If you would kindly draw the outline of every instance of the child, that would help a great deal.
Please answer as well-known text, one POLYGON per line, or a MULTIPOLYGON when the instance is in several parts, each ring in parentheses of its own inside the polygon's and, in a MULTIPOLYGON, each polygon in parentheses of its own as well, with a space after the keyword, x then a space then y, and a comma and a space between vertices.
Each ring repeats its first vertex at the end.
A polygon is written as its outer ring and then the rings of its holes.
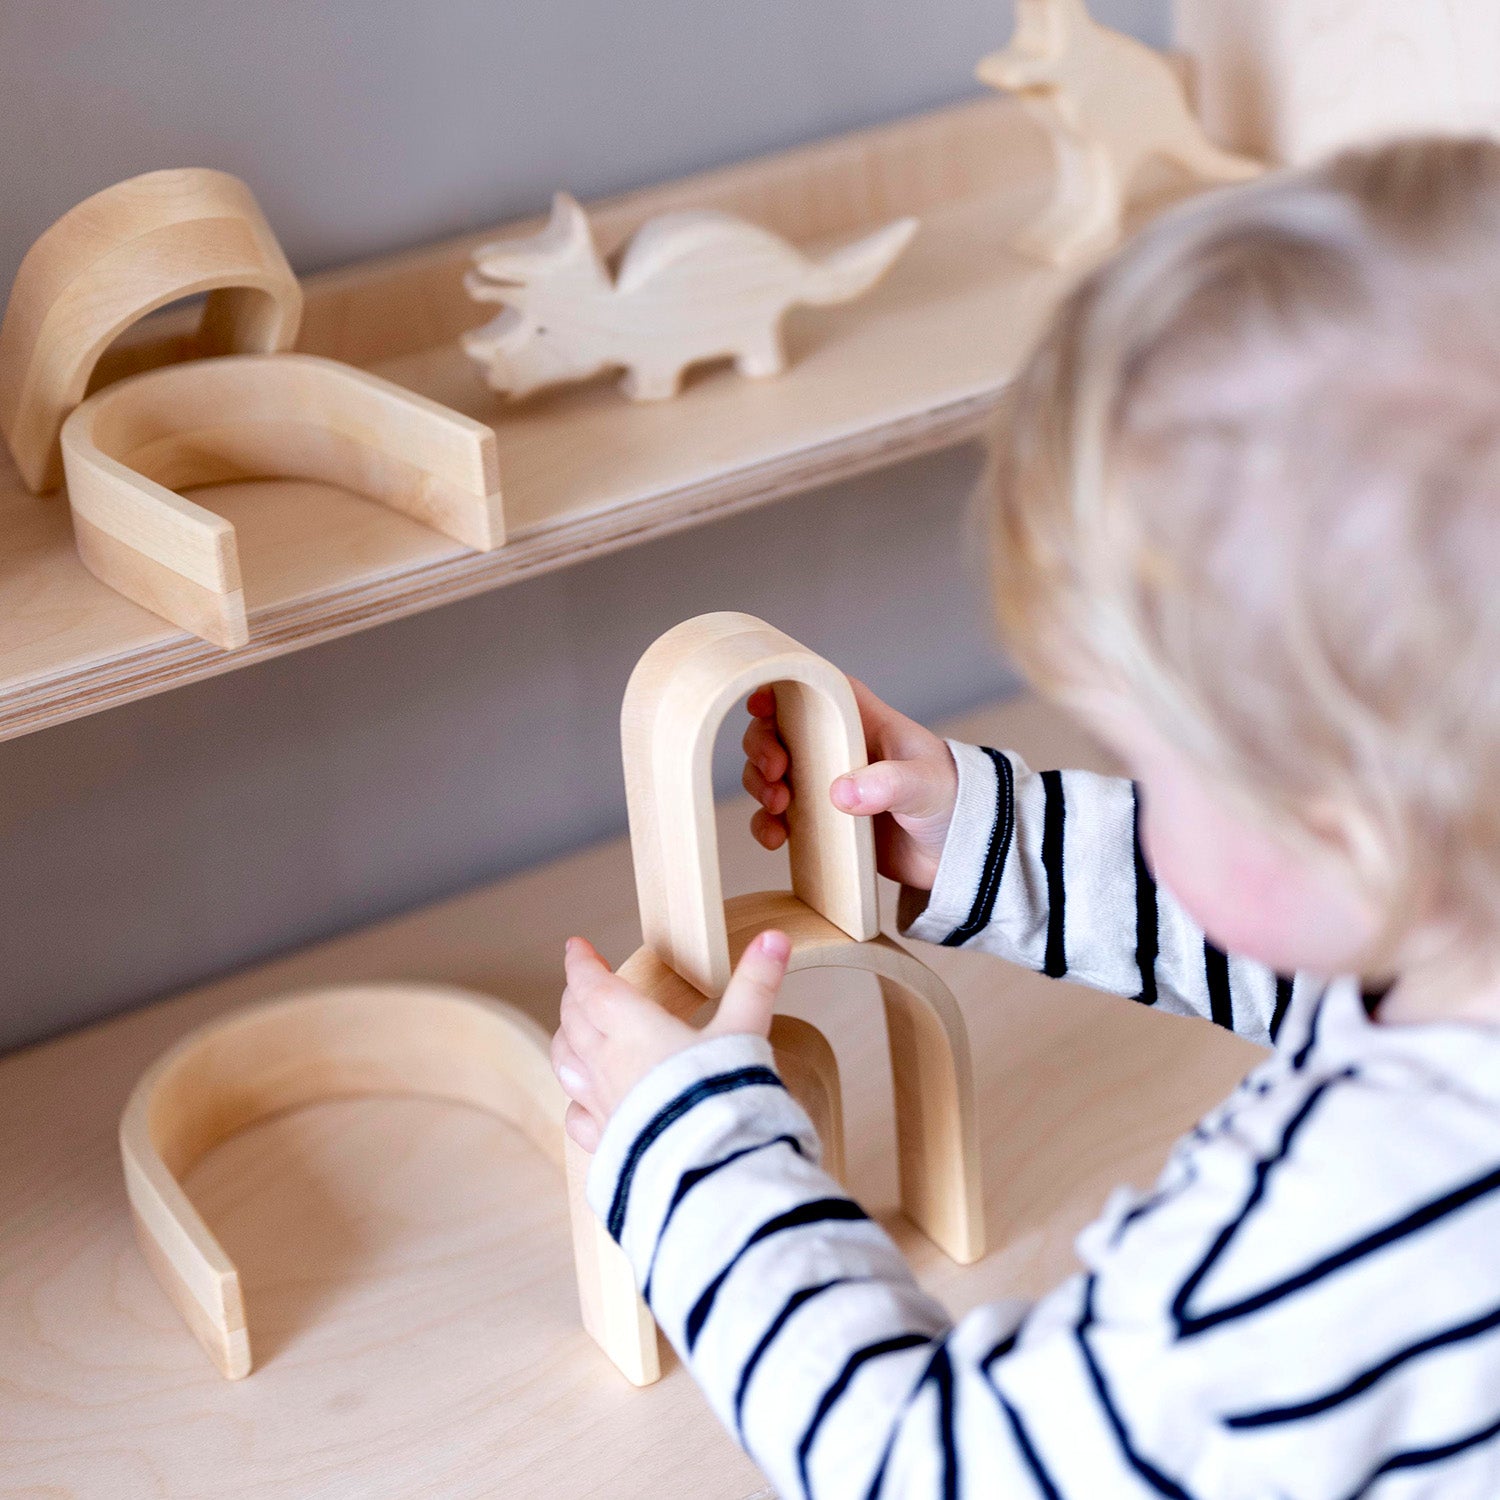
MULTIPOLYGON (((831 788, 840 809, 876 818, 882 872, 903 883, 902 930, 922 940, 975 947, 1275 1044, 1271 1057, 1177 1146, 1153 1192, 1118 1191, 1077 1243, 1084 1269, 1035 1305, 982 1306, 956 1325, 918 1288, 889 1239, 818 1168, 810 1124, 773 1076, 765 1035, 788 949, 781 933, 754 942, 706 1032, 666 1018, 572 939, 556 1058, 577 1139, 596 1151, 589 1196, 647 1285, 650 1306, 722 1418, 785 1496, 1298 1497, 1500 1496, 1500 546, 1500 145, 1404 142, 1187 206, 1148 230, 1071 296, 1015 388, 1009 448, 994 468, 998 610, 1016 655, 1036 683, 1079 713, 1125 760, 1134 782, 1069 771, 1032 774, 1015 756, 942 741, 859 689, 873 765, 831 788)), ((786 760, 765 689, 751 699, 745 784, 759 798, 754 832, 770 848, 785 838, 786 760)))

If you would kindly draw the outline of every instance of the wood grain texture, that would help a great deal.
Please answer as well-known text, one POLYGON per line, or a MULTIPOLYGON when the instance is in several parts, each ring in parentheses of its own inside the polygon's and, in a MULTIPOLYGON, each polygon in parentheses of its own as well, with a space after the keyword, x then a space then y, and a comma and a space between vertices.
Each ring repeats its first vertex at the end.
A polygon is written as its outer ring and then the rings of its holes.
POLYGON ((76 205, 41 235, 21 262, 0 327, 0 427, 25 485, 37 493, 57 488, 64 478, 57 437, 65 417, 83 398, 102 356, 119 335, 150 312, 180 299, 207 292, 198 332, 184 341, 184 355, 290 349, 299 330, 302 291, 249 188, 230 174, 201 168, 149 172, 107 188, 76 205))
MULTIPOLYGON (((307 281, 301 350, 356 364, 493 428, 505 490, 508 545, 480 555, 335 487, 288 480, 219 486, 206 503, 234 526, 243 559, 250 643, 232 659, 101 586, 77 558, 63 508, 31 497, 0 458, 0 737, 9 737, 535 575, 980 434, 1066 277, 1015 254, 1008 241, 1046 191, 1046 155, 1041 135, 1010 100, 987 99, 633 195, 590 210, 601 252, 608 255, 654 214, 693 206, 749 217, 814 254, 895 218, 919 214, 924 228, 890 275, 853 309, 800 309, 787 323, 789 370, 777 381, 747 382, 722 369, 695 378, 677 401, 639 408, 604 386, 575 387, 505 410, 457 344, 480 317, 462 286, 471 252, 496 231, 307 281)), ((186 325, 170 319, 111 353, 111 375, 154 366, 183 352, 186 325)))
POLYGON ((1342 147, 1409 133, 1480 134, 1500 137, 1500 7, 1488 0, 1227 0, 1174 0, 1177 44, 1194 58, 1199 105, 1207 128, 1225 144, 1284 164, 1303 165, 1342 147))
MULTIPOLYGON (((639 946, 628 846, 623 840, 237 975, 0 1061, 0 1495, 21 1500, 197 1500, 230 1484, 239 1500, 555 1497, 559 1500, 744 1500, 765 1490, 673 1360, 656 1386, 634 1391, 603 1363, 578 1322, 567 1212, 552 1165, 492 1115, 437 1101, 362 1099, 301 1109, 241 1133, 207 1156, 188 1178, 198 1209, 240 1267, 260 1346, 255 1376, 229 1384, 210 1368, 138 1254, 119 1177, 116 1123, 134 1080, 151 1059, 196 1025, 246 1003, 312 985, 397 980, 454 984, 508 997, 547 1028, 556 1024, 563 938, 581 928, 616 963, 639 946)), ((975 1072, 990 1251, 977 1265, 956 1267, 902 1217, 889 1083, 870 976, 829 968, 791 976, 786 1009, 817 1022, 841 1061, 851 1192, 894 1233, 922 1282, 958 1314, 984 1299, 1037 1295, 1073 1269, 1072 1239, 1118 1181, 1151 1182, 1171 1142, 1261 1055, 1220 1030, 1014 970, 981 954, 923 949, 965 1013, 975 1072)), ((1099 764, 1095 753, 1052 713, 1021 702, 946 727, 970 739, 1017 747, 1034 766, 1099 764)), ((720 810, 726 887, 735 893, 785 884, 785 863, 750 841, 748 800, 720 810)))
POLYGON ((656 401, 678 396, 687 370, 704 363, 731 359, 738 374, 748 378, 776 377, 787 367, 782 322, 792 307, 845 303, 865 294, 888 272, 916 232, 918 220, 907 217, 813 260, 761 226, 717 210, 684 210, 657 215, 639 229, 620 253, 617 272, 601 257, 587 214, 569 194, 558 194, 548 226, 538 235, 492 242, 478 248, 464 284, 475 300, 500 304, 502 312, 460 340, 492 389, 514 397, 623 370, 620 388, 633 401, 656 401))
POLYGON ((250 640, 240 552, 233 524, 176 491, 271 475, 334 483, 377 501, 470 548, 486 551, 504 541, 504 520, 493 432, 482 423, 342 362, 305 354, 231 355, 166 366, 129 376, 84 400, 63 425, 61 443, 79 552, 89 570, 119 593, 225 650, 238 649, 250 640))
POLYGON ((731 710, 758 687, 775 686, 779 729, 793 753, 792 802, 787 814, 793 891, 799 900, 857 941, 874 937, 879 930, 873 833, 868 819, 853 819, 834 808, 825 791, 837 776, 867 764, 863 729, 852 689, 840 669, 774 627, 748 614, 724 611, 687 619, 664 633, 643 654, 628 680, 621 711, 622 757, 642 931, 647 948, 707 997, 718 997, 729 981, 733 961, 725 914, 712 795, 712 758, 717 735, 731 710))
POLYGON ((1085 0, 1018 0, 1015 34, 1009 46, 982 59, 977 69, 980 80, 1012 93, 1049 136, 1054 154, 1054 184, 1048 201, 1012 240, 1018 250, 1060 267, 1092 262, 1115 246, 1123 235, 1130 190, 1145 163, 1164 157, 1209 183, 1244 181, 1262 173, 1263 163, 1233 155, 1212 143, 1193 111, 1177 67, 1165 56, 1132 37, 1093 21, 1085 0))

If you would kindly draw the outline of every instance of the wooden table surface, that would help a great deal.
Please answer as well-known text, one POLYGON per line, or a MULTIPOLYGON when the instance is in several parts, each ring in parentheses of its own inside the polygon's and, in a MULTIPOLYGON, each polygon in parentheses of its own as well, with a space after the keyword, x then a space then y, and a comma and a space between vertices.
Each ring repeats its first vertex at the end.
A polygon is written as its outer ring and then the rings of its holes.
MULTIPOLYGON (((579 929, 618 962, 638 941, 628 847, 622 840, 234 976, 0 1061, 0 1495, 18 1500, 145 1500, 463 1497, 684 1497, 731 1500, 765 1494, 764 1480, 724 1435, 674 1358, 658 1386, 634 1391, 607 1364, 579 1328, 561 1180, 509 1127, 473 1109, 414 1100, 374 1099, 322 1105, 257 1126, 214 1151, 189 1180, 196 1201, 244 1275, 258 1367, 244 1382, 222 1381, 150 1275, 132 1238, 115 1140, 119 1111, 138 1072, 185 1029, 241 1003, 312 985, 358 978, 436 979, 501 994, 554 1024, 563 937, 579 929)), ((849 1130, 850 1189, 894 1231, 924 1283, 959 1313, 987 1298, 1039 1294, 1071 1269, 1071 1239, 1117 1181, 1149 1182, 1173 1138, 1238 1079, 1259 1053, 1225 1033, 1024 973, 982 955, 923 949, 954 989, 971 1028, 982 1135, 990 1254, 974 1267, 956 1268, 897 1217, 889 1073, 873 981, 827 970, 795 977, 786 1007, 823 1027, 840 1057, 849 1130)), ((956 733, 1018 748, 1033 766, 1098 764, 1098 756, 1051 711, 1021 700, 967 717, 956 733)), ((752 846, 739 800, 722 809, 727 891, 784 884, 783 861, 752 846)))

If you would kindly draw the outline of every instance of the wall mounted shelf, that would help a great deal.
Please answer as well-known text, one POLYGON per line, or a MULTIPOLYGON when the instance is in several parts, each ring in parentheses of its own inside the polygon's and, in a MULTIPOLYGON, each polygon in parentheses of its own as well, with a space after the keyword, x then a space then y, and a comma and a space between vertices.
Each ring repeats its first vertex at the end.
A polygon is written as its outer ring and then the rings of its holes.
MULTIPOLYGON (((1046 141, 1010 99, 986 98, 596 204, 591 216, 606 253, 655 213, 694 205, 742 214, 813 250, 904 214, 920 215, 923 227, 898 267, 857 309, 801 310, 787 328, 793 368, 775 381, 746 382, 727 370, 706 373, 675 402, 644 408, 627 401, 608 383, 557 392, 509 408, 488 390, 456 340, 488 312, 468 299, 461 280, 471 252, 494 228, 417 251, 307 278, 300 350, 349 361, 494 427, 510 541, 493 552, 475 553, 389 510, 334 487, 301 481, 254 481, 192 492, 235 526, 245 567, 251 644, 231 654, 178 630, 99 584, 77 559, 64 498, 27 494, 8 458, 0 453, 0 739, 16 736, 555 569, 978 435, 1068 275, 1008 251, 1006 242, 1047 193, 1046 141)), ((117 374, 162 363, 192 332, 189 318, 139 325, 103 363, 117 374)))

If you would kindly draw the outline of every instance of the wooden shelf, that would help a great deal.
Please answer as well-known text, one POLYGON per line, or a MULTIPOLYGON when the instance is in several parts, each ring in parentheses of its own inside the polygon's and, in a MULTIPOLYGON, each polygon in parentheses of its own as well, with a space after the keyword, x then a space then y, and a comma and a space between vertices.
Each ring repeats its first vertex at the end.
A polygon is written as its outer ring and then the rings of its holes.
MULTIPOLYGON (((27 495, 6 456, 0 463, 0 738, 11 737, 534 575, 977 435, 1064 282, 1061 274, 1013 255, 1004 242, 1045 188, 1046 145, 1011 102, 997 96, 598 204, 593 213, 604 249, 615 247, 650 214, 693 204, 751 216, 806 246, 842 239, 902 214, 918 213, 924 226, 904 259, 874 294, 852 306, 795 313, 788 332, 794 367, 779 380, 754 384, 724 370, 703 374, 677 402, 635 407, 606 382, 507 407, 485 388, 454 340, 488 313, 465 297, 460 276, 472 246, 495 231, 308 279, 301 348, 361 365, 495 426, 511 542, 481 555, 354 495, 311 483, 259 482, 195 491, 195 497, 232 519, 238 529, 252 629, 249 647, 230 654, 182 633, 98 583, 76 559, 64 497, 27 495)), ((115 373, 156 363, 183 345, 182 321, 144 325, 106 360, 115 373)))
MULTIPOLYGON (((612 1371, 578 1325, 562 1185, 554 1170, 502 1123, 459 1105, 373 1099, 315 1106, 253 1128, 216 1149, 192 1174, 192 1194, 244 1275, 259 1365, 245 1382, 223 1381, 153 1280, 132 1239, 116 1140, 119 1111, 139 1071, 187 1029, 234 1006, 306 985, 385 977, 447 981, 504 996, 554 1026, 563 936, 582 928, 618 963, 638 942, 629 851, 622 841, 291 956, 0 1061, 0 1490, 83 1500, 180 1500, 227 1491, 244 1500, 360 1494, 366 1500, 528 1495, 605 1500, 737 1500, 769 1494, 674 1361, 659 1385, 637 1392, 612 1371)), ((948 1262, 898 1215, 888 1066, 877 995, 867 976, 828 970, 795 976, 788 1007, 826 1030, 842 1067, 852 1191, 898 1238, 925 1284, 957 1313, 986 1299, 1040 1294, 1072 1268, 1071 1239, 1117 1181, 1149 1182, 1173 1138, 1234 1083, 1261 1053, 1220 1030, 1019 972, 979 954, 923 949, 954 989, 971 1031, 981 1130, 990 1255, 966 1269, 948 1262)), ((1091 752, 1054 712, 1023 701, 984 711, 950 728, 968 738, 1018 747, 1033 765, 1091 764, 1091 752)), ((784 884, 784 861, 754 847, 745 831, 746 801, 720 810, 727 891, 784 884)))

